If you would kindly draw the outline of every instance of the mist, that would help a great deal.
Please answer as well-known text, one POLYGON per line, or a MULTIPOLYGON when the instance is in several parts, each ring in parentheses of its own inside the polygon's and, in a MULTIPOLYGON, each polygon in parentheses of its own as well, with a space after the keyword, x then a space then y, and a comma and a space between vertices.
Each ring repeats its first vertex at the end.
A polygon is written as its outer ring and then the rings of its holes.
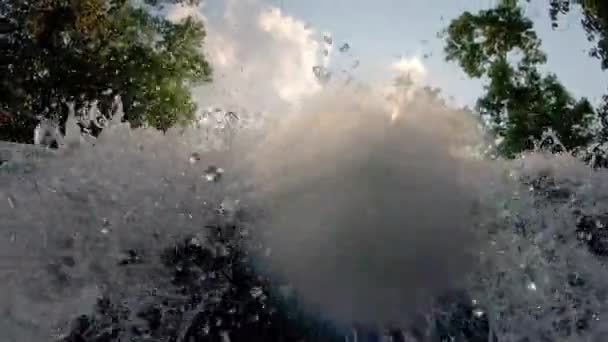
POLYGON ((483 170, 477 160, 453 152, 480 137, 473 119, 462 112, 452 111, 428 100, 399 108, 399 117, 393 121, 387 106, 372 96, 360 96, 347 89, 317 97, 291 118, 270 133, 252 157, 261 201, 269 206, 270 216, 265 241, 273 252, 267 263, 287 279, 310 307, 340 322, 356 321, 371 324, 404 323, 416 313, 428 309, 434 296, 462 287, 475 266, 475 256, 479 242, 474 232, 480 209, 479 178, 483 170))
POLYGON ((217 61, 219 82, 201 90, 201 98, 226 104, 237 102, 248 108, 262 105, 272 123, 264 126, 260 141, 253 142, 243 137, 234 142, 230 169, 256 184, 253 199, 267 209, 268 217, 259 224, 260 236, 271 252, 271 256, 257 261, 264 267, 269 267, 294 287, 307 307, 341 323, 358 321, 370 324, 401 324, 417 313, 428 309, 435 296, 464 286, 467 279, 476 269, 476 254, 480 247, 475 231, 477 219, 481 212, 480 190, 488 187, 489 172, 478 159, 464 153, 485 143, 481 129, 471 113, 448 108, 430 97, 422 88, 427 72, 419 59, 402 59, 387 67, 385 84, 353 85, 334 80, 324 86, 315 79, 311 69, 315 64, 332 65, 322 59, 323 36, 300 21, 250 0, 244 4, 228 1, 224 16, 225 22, 209 20, 211 57, 217 61), (236 91, 230 101, 210 90, 226 83, 236 91))

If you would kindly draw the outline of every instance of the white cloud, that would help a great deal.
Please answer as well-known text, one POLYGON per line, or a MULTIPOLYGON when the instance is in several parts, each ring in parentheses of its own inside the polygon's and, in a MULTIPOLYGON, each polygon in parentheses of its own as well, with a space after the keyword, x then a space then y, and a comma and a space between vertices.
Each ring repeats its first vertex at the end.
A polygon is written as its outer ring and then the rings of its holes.
POLYGON ((284 14, 277 8, 265 6, 256 0, 227 0, 223 15, 216 17, 207 16, 206 21, 208 37, 205 43, 205 50, 215 71, 213 83, 204 87, 201 92, 201 101, 215 105, 246 107, 250 110, 282 110, 298 104, 304 98, 318 92, 321 88, 312 71, 314 66, 323 64, 321 53, 322 47, 314 30, 307 27, 304 22, 284 14))
MULTIPOLYGON (((280 113, 290 112, 301 105, 303 101, 320 92, 322 87, 313 71, 315 66, 331 69, 333 51, 335 42, 331 32, 316 30, 303 21, 285 14, 278 8, 265 5, 260 0, 227 0, 224 4, 223 12, 219 16, 203 15, 204 8, 181 5, 174 6, 168 16, 174 20, 180 20, 189 16, 198 17, 205 21, 208 34, 205 43, 205 51, 214 69, 214 81, 200 89, 197 93, 199 100, 205 108, 209 105, 234 108, 238 110, 258 111, 280 113)), ((419 57, 402 58, 375 73, 386 76, 384 85, 376 89, 384 89, 385 94, 393 94, 388 104, 392 108, 400 107, 403 102, 411 100, 414 89, 423 84, 428 78, 428 71, 419 57), (395 74, 402 76, 408 75, 414 84, 411 90, 403 92, 393 84, 387 85, 386 81, 393 82, 395 74)), ((335 78, 332 87, 336 86, 335 78)))

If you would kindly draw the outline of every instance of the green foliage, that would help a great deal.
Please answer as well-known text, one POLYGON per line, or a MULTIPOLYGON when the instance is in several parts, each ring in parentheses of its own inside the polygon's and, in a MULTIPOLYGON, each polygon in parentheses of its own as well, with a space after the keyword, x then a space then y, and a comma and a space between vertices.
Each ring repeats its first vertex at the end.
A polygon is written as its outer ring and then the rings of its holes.
MULTIPOLYGON (((583 16, 581 23, 587 34, 588 40, 596 44, 589 52, 591 56, 601 60, 602 69, 608 69, 608 2, 600 0, 550 0, 549 5, 549 14, 551 18, 553 27, 556 28, 559 26, 558 21, 560 15, 568 14, 574 6, 582 10, 583 16)), ((526 0, 528 3, 532 0, 526 0)))
POLYGON ((546 57, 540 49, 540 42, 532 28, 532 22, 524 17, 520 8, 508 6, 500 6, 495 9, 482 11, 477 14, 466 12, 450 23, 447 32, 448 36, 445 49, 447 61, 457 61, 466 73, 473 77, 480 77, 488 72, 488 68, 497 61, 507 59, 509 53, 518 50, 523 53, 522 63, 526 65, 532 65, 545 62, 546 57))
POLYGON ((481 11, 476 14, 466 12, 450 23, 447 29, 445 52, 447 61, 456 61, 469 76, 476 78, 487 77, 490 81, 485 86, 485 94, 478 100, 477 108, 497 135, 503 139, 498 149, 506 156, 512 156, 523 151, 532 149, 547 131, 553 131, 566 149, 572 151, 586 145, 592 137, 588 129, 592 121, 594 112, 592 107, 586 99, 575 100, 553 74, 542 75, 537 68, 546 61, 546 55, 540 50, 541 42, 533 30, 532 22, 524 16, 521 9, 510 2, 506 1, 494 9, 481 11))
MULTIPOLYGON (((202 23, 191 18, 175 24, 154 13, 159 8, 140 5, 128 0, 37 0, 29 2, 18 0, 8 0, 0 9, 4 24, 0 28, 8 33, 0 46, 0 108, 21 118, 41 114, 60 121, 65 119, 67 113, 65 103, 72 100, 82 107, 87 101, 98 100, 107 107, 111 99, 107 91, 121 95, 128 120, 135 126, 145 124, 163 130, 192 118, 196 108, 189 90, 191 86, 210 80, 212 71, 203 54, 202 44, 206 34, 202 23)), ((160 0, 155 6, 163 5, 160 0)))

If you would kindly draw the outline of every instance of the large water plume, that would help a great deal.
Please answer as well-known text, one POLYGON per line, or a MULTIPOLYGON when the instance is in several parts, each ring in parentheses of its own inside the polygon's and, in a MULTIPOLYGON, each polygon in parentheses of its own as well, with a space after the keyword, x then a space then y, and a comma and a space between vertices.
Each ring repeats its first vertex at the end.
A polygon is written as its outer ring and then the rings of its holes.
POLYGON ((343 322, 358 321, 369 323, 401 323, 441 292, 462 286, 468 274, 475 269, 474 255, 479 247, 474 231, 476 217, 480 209, 478 182, 481 170, 477 162, 454 153, 463 140, 479 138, 474 121, 463 113, 451 111, 429 101, 420 101, 413 106, 399 108, 402 114, 395 121, 380 99, 358 95, 347 89, 317 97, 295 116, 271 132, 254 156, 255 176, 260 182, 260 197, 269 205, 271 218, 267 241, 274 253, 269 262, 277 267, 310 304, 333 318, 343 322))

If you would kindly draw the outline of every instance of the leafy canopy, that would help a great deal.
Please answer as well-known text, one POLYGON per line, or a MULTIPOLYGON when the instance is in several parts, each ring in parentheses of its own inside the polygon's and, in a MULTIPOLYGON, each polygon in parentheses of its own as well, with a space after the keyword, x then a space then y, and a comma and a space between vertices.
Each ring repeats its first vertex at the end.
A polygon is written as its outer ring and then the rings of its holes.
POLYGON ((145 124, 163 130, 180 123, 185 123, 193 117, 196 107, 190 92, 191 86, 211 80, 212 70, 203 53, 202 46, 206 33, 202 23, 191 18, 175 23, 158 14, 169 1, 158 1, 151 3, 139 3, 127 0, 7 0, 0 7, 0 51, 0 108, 17 116, 23 121, 40 114, 58 121, 66 119, 66 102, 73 101, 84 107, 91 101, 99 100, 101 106, 109 106, 113 94, 120 94, 128 120, 135 126, 145 124))
POLYGON ((470 77, 488 79, 483 96, 477 101, 477 109, 498 137, 503 138, 498 149, 506 156, 512 156, 523 151, 533 149, 536 142, 542 141, 545 133, 552 131, 567 150, 575 150, 586 145, 592 137, 589 129, 593 119, 594 110, 587 99, 575 100, 553 74, 543 75, 538 69, 547 59, 541 48, 541 42, 533 29, 533 23, 523 15, 522 9, 511 1, 504 1, 495 8, 474 13, 466 12, 451 22, 446 30, 445 60, 457 62, 470 77))

